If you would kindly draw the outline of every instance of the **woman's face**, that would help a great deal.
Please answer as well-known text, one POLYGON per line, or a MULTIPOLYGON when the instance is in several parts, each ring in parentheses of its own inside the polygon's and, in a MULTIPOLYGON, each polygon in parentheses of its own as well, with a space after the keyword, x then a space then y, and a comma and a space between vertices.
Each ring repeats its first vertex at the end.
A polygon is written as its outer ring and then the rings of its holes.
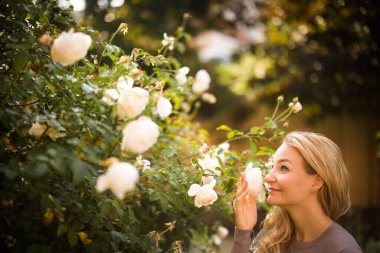
POLYGON ((316 196, 316 191, 318 190, 315 185, 317 183, 317 175, 308 175, 305 169, 306 164, 304 160, 297 150, 294 148, 285 144, 282 144, 275 153, 273 157, 273 161, 274 165, 272 169, 263 180, 268 184, 268 190, 269 194, 267 200, 268 204, 286 207, 290 207, 300 205, 307 204, 309 199, 316 196))

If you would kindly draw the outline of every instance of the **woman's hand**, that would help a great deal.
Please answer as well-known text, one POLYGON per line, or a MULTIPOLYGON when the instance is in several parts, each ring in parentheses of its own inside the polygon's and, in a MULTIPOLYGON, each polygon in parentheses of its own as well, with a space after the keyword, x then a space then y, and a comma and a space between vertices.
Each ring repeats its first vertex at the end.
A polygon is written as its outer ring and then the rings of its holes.
POLYGON ((248 194, 248 184, 246 180, 245 181, 245 176, 244 172, 240 172, 240 178, 237 184, 237 191, 233 206, 234 206, 235 212, 236 228, 243 230, 252 230, 257 222, 257 210, 256 203, 255 199, 248 194))

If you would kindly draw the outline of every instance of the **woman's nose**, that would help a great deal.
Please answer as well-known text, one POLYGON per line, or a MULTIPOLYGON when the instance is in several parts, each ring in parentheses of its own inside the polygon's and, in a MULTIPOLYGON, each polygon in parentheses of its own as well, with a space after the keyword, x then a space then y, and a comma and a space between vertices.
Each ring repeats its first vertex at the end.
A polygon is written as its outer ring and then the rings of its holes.
POLYGON ((274 174, 273 169, 264 177, 264 182, 269 183, 275 182, 276 180, 276 178, 274 174))

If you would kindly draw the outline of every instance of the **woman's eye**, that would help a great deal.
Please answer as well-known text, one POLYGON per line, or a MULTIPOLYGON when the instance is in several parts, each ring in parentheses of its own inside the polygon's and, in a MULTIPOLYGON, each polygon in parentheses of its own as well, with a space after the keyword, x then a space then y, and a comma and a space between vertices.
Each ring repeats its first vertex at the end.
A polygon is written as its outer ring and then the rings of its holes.
POLYGON ((289 171, 288 167, 284 166, 281 166, 280 169, 282 171, 289 171))

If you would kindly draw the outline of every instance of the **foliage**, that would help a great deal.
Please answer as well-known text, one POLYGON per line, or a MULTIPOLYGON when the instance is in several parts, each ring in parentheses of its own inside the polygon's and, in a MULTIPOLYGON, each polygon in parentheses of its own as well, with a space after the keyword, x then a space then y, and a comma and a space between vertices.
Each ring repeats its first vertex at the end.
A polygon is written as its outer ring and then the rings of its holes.
MULTIPOLYGON (((155 56, 139 48, 127 52, 111 42, 116 35, 128 36, 126 24, 121 24, 110 40, 99 40, 98 31, 77 25, 70 17, 69 13, 58 8, 56 1, 39 0, 13 1, 1 1, 1 33, 0 38, 1 60, 1 108, 0 112, 1 132, 0 178, 2 185, 0 193, 1 205, 0 245, 2 249, 12 252, 178 252, 196 247, 208 252, 219 246, 210 238, 217 232, 218 223, 209 224, 206 218, 210 213, 229 218, 232 212, 231 205, 237 174, 250 160, 266 171, 265 161, 274 151, 262 145, 262 141, 273 141, 281 139, 287 126, 287 119, 293 112, 293 104, 282 109, 283 99, 279 99, 274 114, 266 119, 263 126, 254 127, 246 134, 223 125, 219 129, 227 131, 227 141, 245 137, 251 144, 251 149, 241 153, 231 151, 217 153, 222 174, 217 180, 216 190, 219 197, 213 205, 200 208, 194 207, 194 200, 186 195, 191 183, 199 183, 205 172, 198 160, 207 152, 199 148, 208 140, 208 133, 191 121, 200 105, 200 95, 192 92, 191 88, 194 78, 190 77, 185 85, 179 85, 175 76, 181 65, 174 57, 170 56, 167 46, 162 46, 155 56), (149 102, 142 115, 150 117, 159 127, 160 133, 157 143, 142 155, 151 163, 151 167, 143 167, 137 164, 138 154, 121 150, 122 128, 135 118, 120 118, 114 106, 109 106, 102 100, 105 90, 114 88, 120 77, 133 78, 134 85, 149 91, 149 102), (40 42, 38 38, 47 33, 54 37, 72 28, 90 35, 95 41, 87 57, 71 66, 64 67, 50 58, 50 46, 40 42), (103 174, 110 162, 114 158, 133 164, 139 169, 140 176, 136 189, 128 193, 123 200, 117 198, 109 191, 99 194, 95 189, 97 177, 103 174), (158 118, 156 111, 156 99, 161 95, 167 97, 173 105, 172 115, 164 119, 158 118), (44 127, 40 135, 32 134, 32 125, 37 123, 44 127), (222 164, 221 155, 226 155, 227 161, 222 164)), ((177 30, 175 41, 177 45, 187 36, 182 28, 177 30)), ((215 147, 210 144, 210 149, 216 151, 215 147)))
POLYGON ((304 114, 314 120, 325 114, 346 112, 356 114, 368 113, 379 120, 379 91, 377 70, 379 65, 379 26, 377 20, 380 9, 376 2, 370 1, 331 0, 321 0, 302 2, 290 0, 270 1, 256 8, 260 14, 255 23, 261 23, 265 28, 264 35, 266 39, 263 43, 253 43, 247 51, 237 55, 237 62, 218 65, 217 70, 220 75, 220 83, 225 85, 235 93, 241 95, 245 94, 250 101, 270 101, 279 94, 284 93, 303 98, 304 114), (248 68, 253 71, 243 73, 239 70, 248 68), (259 75, 254 74, 258 71, 259 75))

